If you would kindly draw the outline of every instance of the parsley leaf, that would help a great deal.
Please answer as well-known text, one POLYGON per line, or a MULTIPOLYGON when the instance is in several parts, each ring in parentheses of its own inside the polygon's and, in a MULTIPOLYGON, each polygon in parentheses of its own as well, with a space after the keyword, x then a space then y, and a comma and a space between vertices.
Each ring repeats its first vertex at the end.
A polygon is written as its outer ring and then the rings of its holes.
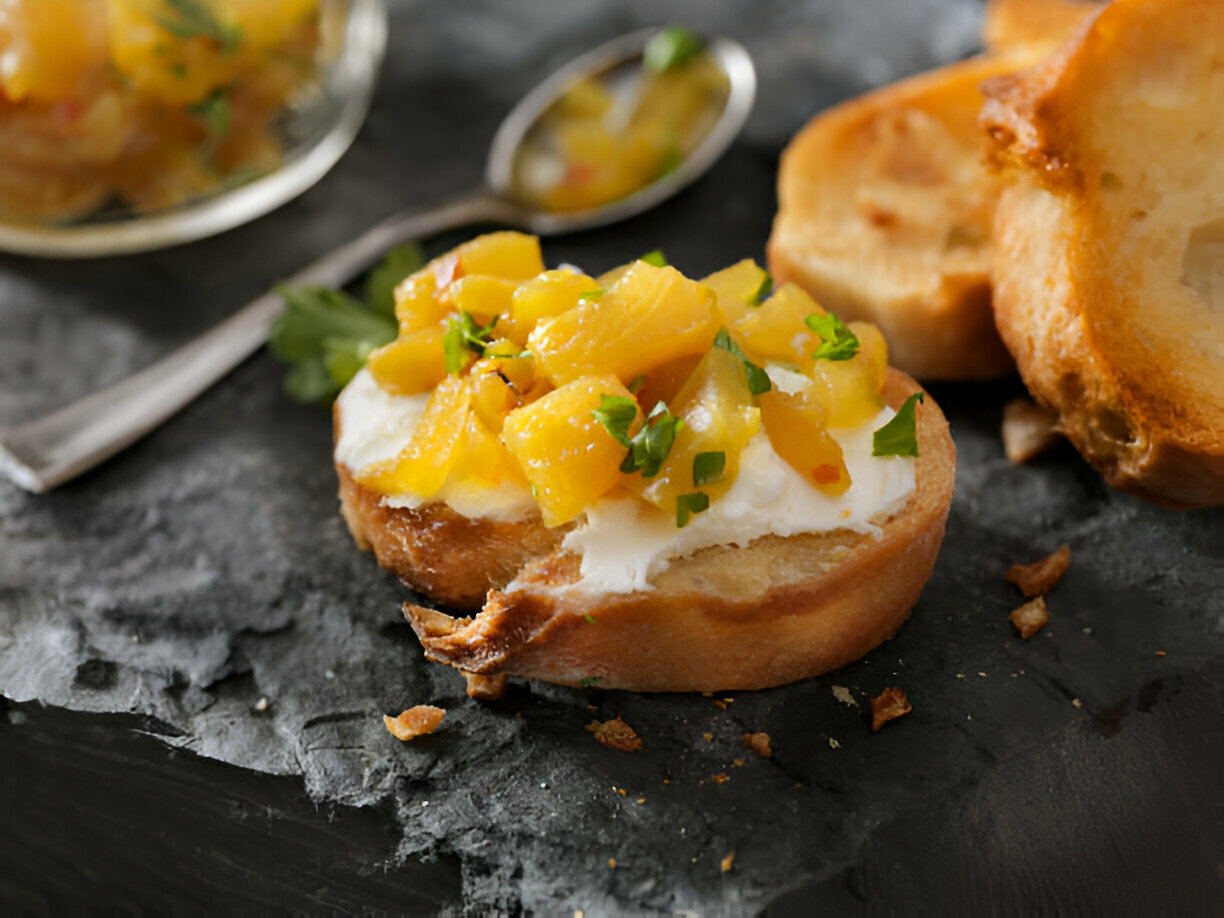
POLYGON ((837 316, 831 313, 824 315, 813 314, 805 317, 805 323, 822 338, 822 342, 812 356, 817 359, 825 359, 840 361, 851 359, 859 351, 859 340, 837 316))
POLYGON ((715 338, 714 345, 728 351, 741 360, 745 368, 750 393, 755 396, 762 394, 771 390, 772 386, 768 376, 764 369, 751 362, 731 338, 726 328, 721 328, 715 338))
POLYGON ((709 498, 704 492, 698 491, 693 493, 677 495, 676 508, 676 522, 677 528, 684 528, 691 520, 692 515, 705 511, 709 506, 709 498))
POLYGON ((292 365, 285 381, 285 389, 296 399, 310 403, 325 402, 333 398, 361 366, 370 351, 393 340, 398 332, 394 319, 376 313, 358 300, 342 291, 319 287, 294 287, 282 286, 278 289, 286 305, 285 311, 274 322, 269 335, 269 347, 276 356, 292 365))
POLYGON ((659 401, 647 417, 646 421, 638 432, 629 442, 629 451, 619 469, 627 475, 639 470, 643 478, 651 478, 658 474, 672 447, 676 436, 685 424, 683 419, 672 415, 663 401, 659 401))
POLYGON ((693 483, 695 487, 701 487, 721 480, 724 474, 726 457, 723 451, 700 452, 694 457, 693 466, 693 483))
POLYGON ((768 272, 764 272, 761 282, 757 289, 751 294, 750 301, 751 305, 758 306, 771 295, 773 288, 773 281, 772 277, 768 272))
POLYGON ((232 121, 232 111, 228 96, 229 89, 225 88, 217 88, 202 100, 186 107, 188 111, 199 118, 207 129, 209 137, 215 140, 224 137, 229 131, 232 121))
POLYGON ((589 676, 581 679, 579 683, 581 687, 591 687, 596 685, 601 681, 602 677, 598 676, 589 676))
POLYGON ((369 273, 365 286, 365 299, 371 308, 386 315, 394 316, 395 306, 394 291, 400 282, 423 266, 424 260, 420 247, 413 241, 392 249, 385 255, 383 261, 369 273))
POLYGON ((597 300, 606 292, 606 288, 593 288, 593 289, 581 292, 580 295, 580 299, 591 301, 597 300))
POLYGON ((487 326, 481 327, 468 312, 461 310, 458 316, 450 319, 444 338, 445 369, 448 374, 453 375, 460 373, 466 365, 469 352, 479 355, 483 355, 489 343, 489 338, 499 319, 496 315, 487 326))
POLYGON ((874 432, 872 456, 892 456, 919 457, 919 450, 916 435, 915 407, 917 402, 925 400, 923 393, 919 392, 910 396, 891 420, 874 432))
POLYGON ((639 411, 635 400, 627 397, 602 394, 599 407, 590 412, 611 436, 627 448, 631 448, 631 441, 628 435, 628 431, 639 411))
POLYGON ((704 40, 688 30, 681 27, 672 26, 661 30, 649 40, 643 55, 644 67, 656 73, 660 73, 681 67, 699 55, 704 48, 704 40))
POLYGON ((664 267, 668 265, 668 261, 661 250, 657 249, 640 256, 637 260, 641 261, 656 267, 664 267))
POLYGON ((242 42, 242 31, 239 26, 223 22, 205 0, 161 0, 166 13, 155 18, 157 25, 179 38, 186 39, 201 37, 215 41, 224 53, 233 53, 242 42))

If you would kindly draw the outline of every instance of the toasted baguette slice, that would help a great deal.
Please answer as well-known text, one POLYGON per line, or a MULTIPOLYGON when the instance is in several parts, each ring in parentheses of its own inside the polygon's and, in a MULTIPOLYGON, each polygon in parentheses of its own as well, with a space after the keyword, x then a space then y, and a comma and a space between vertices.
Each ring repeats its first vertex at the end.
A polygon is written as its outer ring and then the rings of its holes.
POLYGON ((995 330, 990 312, 990 228, 1000 181, 981 166, 976 118, 982 99, 977 88, 984 79, 1015 69, 1008 59, 981 57, 913 77, 856 98, 819 115, 796 136, 782 156, 778 180, 779 208, 767 249, 770 270, 778 281, 794 281, 823 305, 843 318, 877 323, 888 342, 891 364, 920 379, 982 379, 1009 373, 1013 365, 995 330))
MULTIPOLYGON (((651 578, 651 590, 598 596, 566 588, 578 579, 580 558, 558 548, 537 554, 517 574, 511 589, 492 589, 482 612, 473 618, 458 618, 408 603, 404 609, 429 658, 470 673, 511 675, 573 685, 597 678, 599 686, 646 691, 703 691, 763 688, 818 674, 853 661, 892 635, 906 619, 931 571, 942 537, 953 489, 955 456, 946 421, 929 397, 918 409, 917 487, 904 509, 879 523, 881 537, 844 531, 786 537, 766 536, 743 547, 717 546, 678 560, 651 578)), ((505 579, 498 556, 504 543, 442 517, 442 524, 408 538, 433 542, 429 556, 484 557, 489 569, 469 575, 485 580, 505 579), (474 531, 474 542, 459 546, 454 541, 474 531)), ((390 518, 369 515, 367 498, 348 481, 342 488, 348 514, 377 546, 390 518)), ((911 378, 890 369, 885 389, 887 402, 896 408, 918 388, 911 378)), ((414 569, 392 568, 412 584, 422 580, 414 569)), ((414 531, 421 522, 405 518, 395 524, 414 531)))
POLYGON ((1110 484, 1167 505, 1187 507, 1224 504, 1224 155, 1224 5, 1216 0, 1118 0, 1103 10, 1082 37, 1037 68, 990 82, 982 121, 1009 182, 998 208, 995 226, 995 309, 999 329, 1034 397, 1058 410, 1061 429, 1110 484))
POLYGON ((982 31, 983 43, 990 53, 1035 62, 1052 52, 1087 25, 1107 0, 988 0, 982 31))

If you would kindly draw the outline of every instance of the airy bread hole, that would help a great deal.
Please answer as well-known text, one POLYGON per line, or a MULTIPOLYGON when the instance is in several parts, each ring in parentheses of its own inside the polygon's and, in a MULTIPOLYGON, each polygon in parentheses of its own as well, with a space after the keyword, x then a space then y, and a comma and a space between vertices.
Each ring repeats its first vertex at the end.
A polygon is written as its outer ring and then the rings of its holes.
POLYGON ((1224 218, 1198 226, 1191 232, 1182 263, 1181 283, 1193 290, 1210 312, 1224 318, 1224 218))

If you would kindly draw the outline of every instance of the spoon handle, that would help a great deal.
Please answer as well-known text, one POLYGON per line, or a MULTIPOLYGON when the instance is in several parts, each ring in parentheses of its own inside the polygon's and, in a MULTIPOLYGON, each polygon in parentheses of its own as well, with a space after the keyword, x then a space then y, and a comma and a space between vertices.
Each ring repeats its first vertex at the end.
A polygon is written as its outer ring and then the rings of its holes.
MULTIPOLYGON (((283 305, 278 293, 269 290, 214 327, 144 369, 51 413, 0 434, 0 470, 22 488, 37 492, 48 490, 86 471, 145 435, 192 401, 262 346, 283 305)), ((488 192, 479 192, 425 212, 396 214, 372 227, 362 235, 324 255, 286 280, 289 285, 341 286, 395 245, 480 221, 516 225, 522 219, 513 204, 488 192)))

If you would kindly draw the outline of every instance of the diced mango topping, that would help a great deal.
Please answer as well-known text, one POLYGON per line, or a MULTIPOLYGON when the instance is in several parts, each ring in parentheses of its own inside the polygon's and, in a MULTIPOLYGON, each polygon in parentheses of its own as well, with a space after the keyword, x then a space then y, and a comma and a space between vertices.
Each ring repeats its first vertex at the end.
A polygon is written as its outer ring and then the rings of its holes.
POLYGON ((866 323, 836 321, 799 288, 787 283, 771 293, 768 274, 748 259, 696 283, 674 268, 637 260, 596 280, 570 269, 543 271, 537 240, 518 232, 484 235, 438 258, 399 285, 395 295, 400 337, 370 355, 368 366, 379 386, 393 394, 432 393, 412 439, 396 458, 359 471, 358 480, 381 491, 437 499, 454 480, 491 488, 507 482, 531 489, 545 525, 564 526, 606 495, 635 496, 675 516, 679 526, 734 486, 744 448, 763 429, 777 454, 814 488, 836 497, 853 485, 832 428, 860 426, 880 412, 888 352, 878 330, 866 323), (765 390, 765 365, 778 365, 793 374, 785 390, 765 390))

